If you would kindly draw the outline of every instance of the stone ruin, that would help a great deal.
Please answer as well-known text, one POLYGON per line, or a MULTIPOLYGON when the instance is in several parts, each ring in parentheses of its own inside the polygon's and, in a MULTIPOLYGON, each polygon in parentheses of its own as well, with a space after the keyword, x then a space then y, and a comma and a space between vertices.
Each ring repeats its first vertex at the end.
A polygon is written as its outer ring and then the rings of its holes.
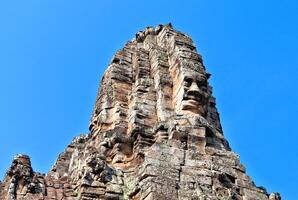
POLYGON ((280 194, 276 193, 268 194, 264 187, 257 187, 245 171, 245 167, 240 163, 238 155, 232 151, 227 141, 224 137, 211 86, 207 83, 210 74, 206 72, 201 55, 199 55, 191 38, 185 34, 173 29, 171 24, 149 27, 137 33, 135 38, 125 44, 124 48, 120 50, 115 54, 103 76, 89 127, 90 133, 76 137, 59 156, 51 170, 45 175, 33 171, 29 157, 25 155, 16 155, 2 183, 0 181, 0 200, 96 200, 100 199, 113 200, 224 200, 281 200, 280 194))

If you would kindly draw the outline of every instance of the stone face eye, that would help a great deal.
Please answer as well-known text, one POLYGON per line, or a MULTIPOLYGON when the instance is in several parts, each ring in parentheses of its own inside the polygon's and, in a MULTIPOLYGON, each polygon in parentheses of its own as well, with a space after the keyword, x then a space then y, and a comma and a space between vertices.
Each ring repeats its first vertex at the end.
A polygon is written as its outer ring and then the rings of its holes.
POLYGON ((205 92, 207 92, 207 82, 205 81, 197 81, 197 84, 200 89, 205 92))
POLYGON ((190 87, 190 86, 192 83, 192 79, 190 78, 185 78, 184 81, 184 86, 189 87, 190 87))

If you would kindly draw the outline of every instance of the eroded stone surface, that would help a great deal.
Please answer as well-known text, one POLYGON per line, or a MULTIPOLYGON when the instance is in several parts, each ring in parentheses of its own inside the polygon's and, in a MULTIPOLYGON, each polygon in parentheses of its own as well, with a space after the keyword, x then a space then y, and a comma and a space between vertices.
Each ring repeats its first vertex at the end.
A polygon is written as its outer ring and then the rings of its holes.
POLYGON ((216 106, 215 99, 212 95, 212 88, 208 83, 209 74, 205 70, 201 56, 197 53, 196 48, 190 37, 174 29, 168 24, 155 27, 149 27, 137 33, 135 38, 125 44, 124 48, 118 51, 112 59, 102 79, 89 128, 90 133, 76 137, 59 156, 51 171, 46 175, 35 173, 32 169, 29 157, 24 155, 17 155, 0 186, 0 199, 17 199, 72 200, 83 199, 87 200, 104 199, 116 200, 121 199, 144 200, 210 200, 215 199, 250 200, 277 200, 282 199, 278 193, 268 194, 264 188, 255 186, 251 179, 245 172, 245 168, 239 161, 239 156, 232 151, 223 134, 216 106))

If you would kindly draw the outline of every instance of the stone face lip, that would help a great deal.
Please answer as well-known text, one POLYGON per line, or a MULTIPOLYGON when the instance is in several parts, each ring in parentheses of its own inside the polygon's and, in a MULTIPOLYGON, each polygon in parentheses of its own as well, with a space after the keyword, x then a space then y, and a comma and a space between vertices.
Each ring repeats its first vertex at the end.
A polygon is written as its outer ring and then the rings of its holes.
POLYGON ((281 200, 280 194, 276 193, 268 194, 263 187, 257 187, 246 173, 245 168, 239 161, 239 156, 232 151, 227 141, 224 137, 211 87, 208 83, 209 73, 207 73, 201 57, 197 52, 196 48, 191 38, 185 34, 173 29, 171 23, 154 27, 148 27, 143 31, 138 32, 133 40, 126 43, 124 47, 115 54, 103 76, 89 127, 90 133, 75 138, 59 156, 53 167, 46 175, 34 172, 31 166, 30 158, 25 155, 16 155, 2 183, 0 181, 0 199, 19 200, 41 199, 46 200, 86 200, 105 199, 116 200, 120 199, 143 200, 215 200, 220 199, 243 200, 281 200))

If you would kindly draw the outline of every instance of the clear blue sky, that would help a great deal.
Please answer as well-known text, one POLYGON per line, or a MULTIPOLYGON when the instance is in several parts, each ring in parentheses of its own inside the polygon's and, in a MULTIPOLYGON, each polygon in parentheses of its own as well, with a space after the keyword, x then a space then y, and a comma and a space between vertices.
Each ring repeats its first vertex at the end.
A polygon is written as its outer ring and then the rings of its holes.
POLYGON ((0 144, 0 178, 10 165, 13 155, 19 153, 30 154, 35 171, 47 172, 53 164, 58 155, 76 135, 87 132, 88 123, 95 99, 99 81, 112 55, 139 31, 150 25, 172 22, 174 27, 190 35, 194 40, 199 51, 203 56, 208 71, 212 73, 211 83, 213 86, 225 134, 235 152, 239 153, 248 173, 258 185, 264 185, 270 192, 279 191, 285 200, 297 200, 298 176, 298 149, 297 144, 298 90, 298 3, 294 0, 279 1, 275 0, 225 1, 196 0, 190 1, 163 1, 159 0, 141 1, 125 1, 75 0, 1 0, 0 5, 0 128, 1 137, 0 144))

